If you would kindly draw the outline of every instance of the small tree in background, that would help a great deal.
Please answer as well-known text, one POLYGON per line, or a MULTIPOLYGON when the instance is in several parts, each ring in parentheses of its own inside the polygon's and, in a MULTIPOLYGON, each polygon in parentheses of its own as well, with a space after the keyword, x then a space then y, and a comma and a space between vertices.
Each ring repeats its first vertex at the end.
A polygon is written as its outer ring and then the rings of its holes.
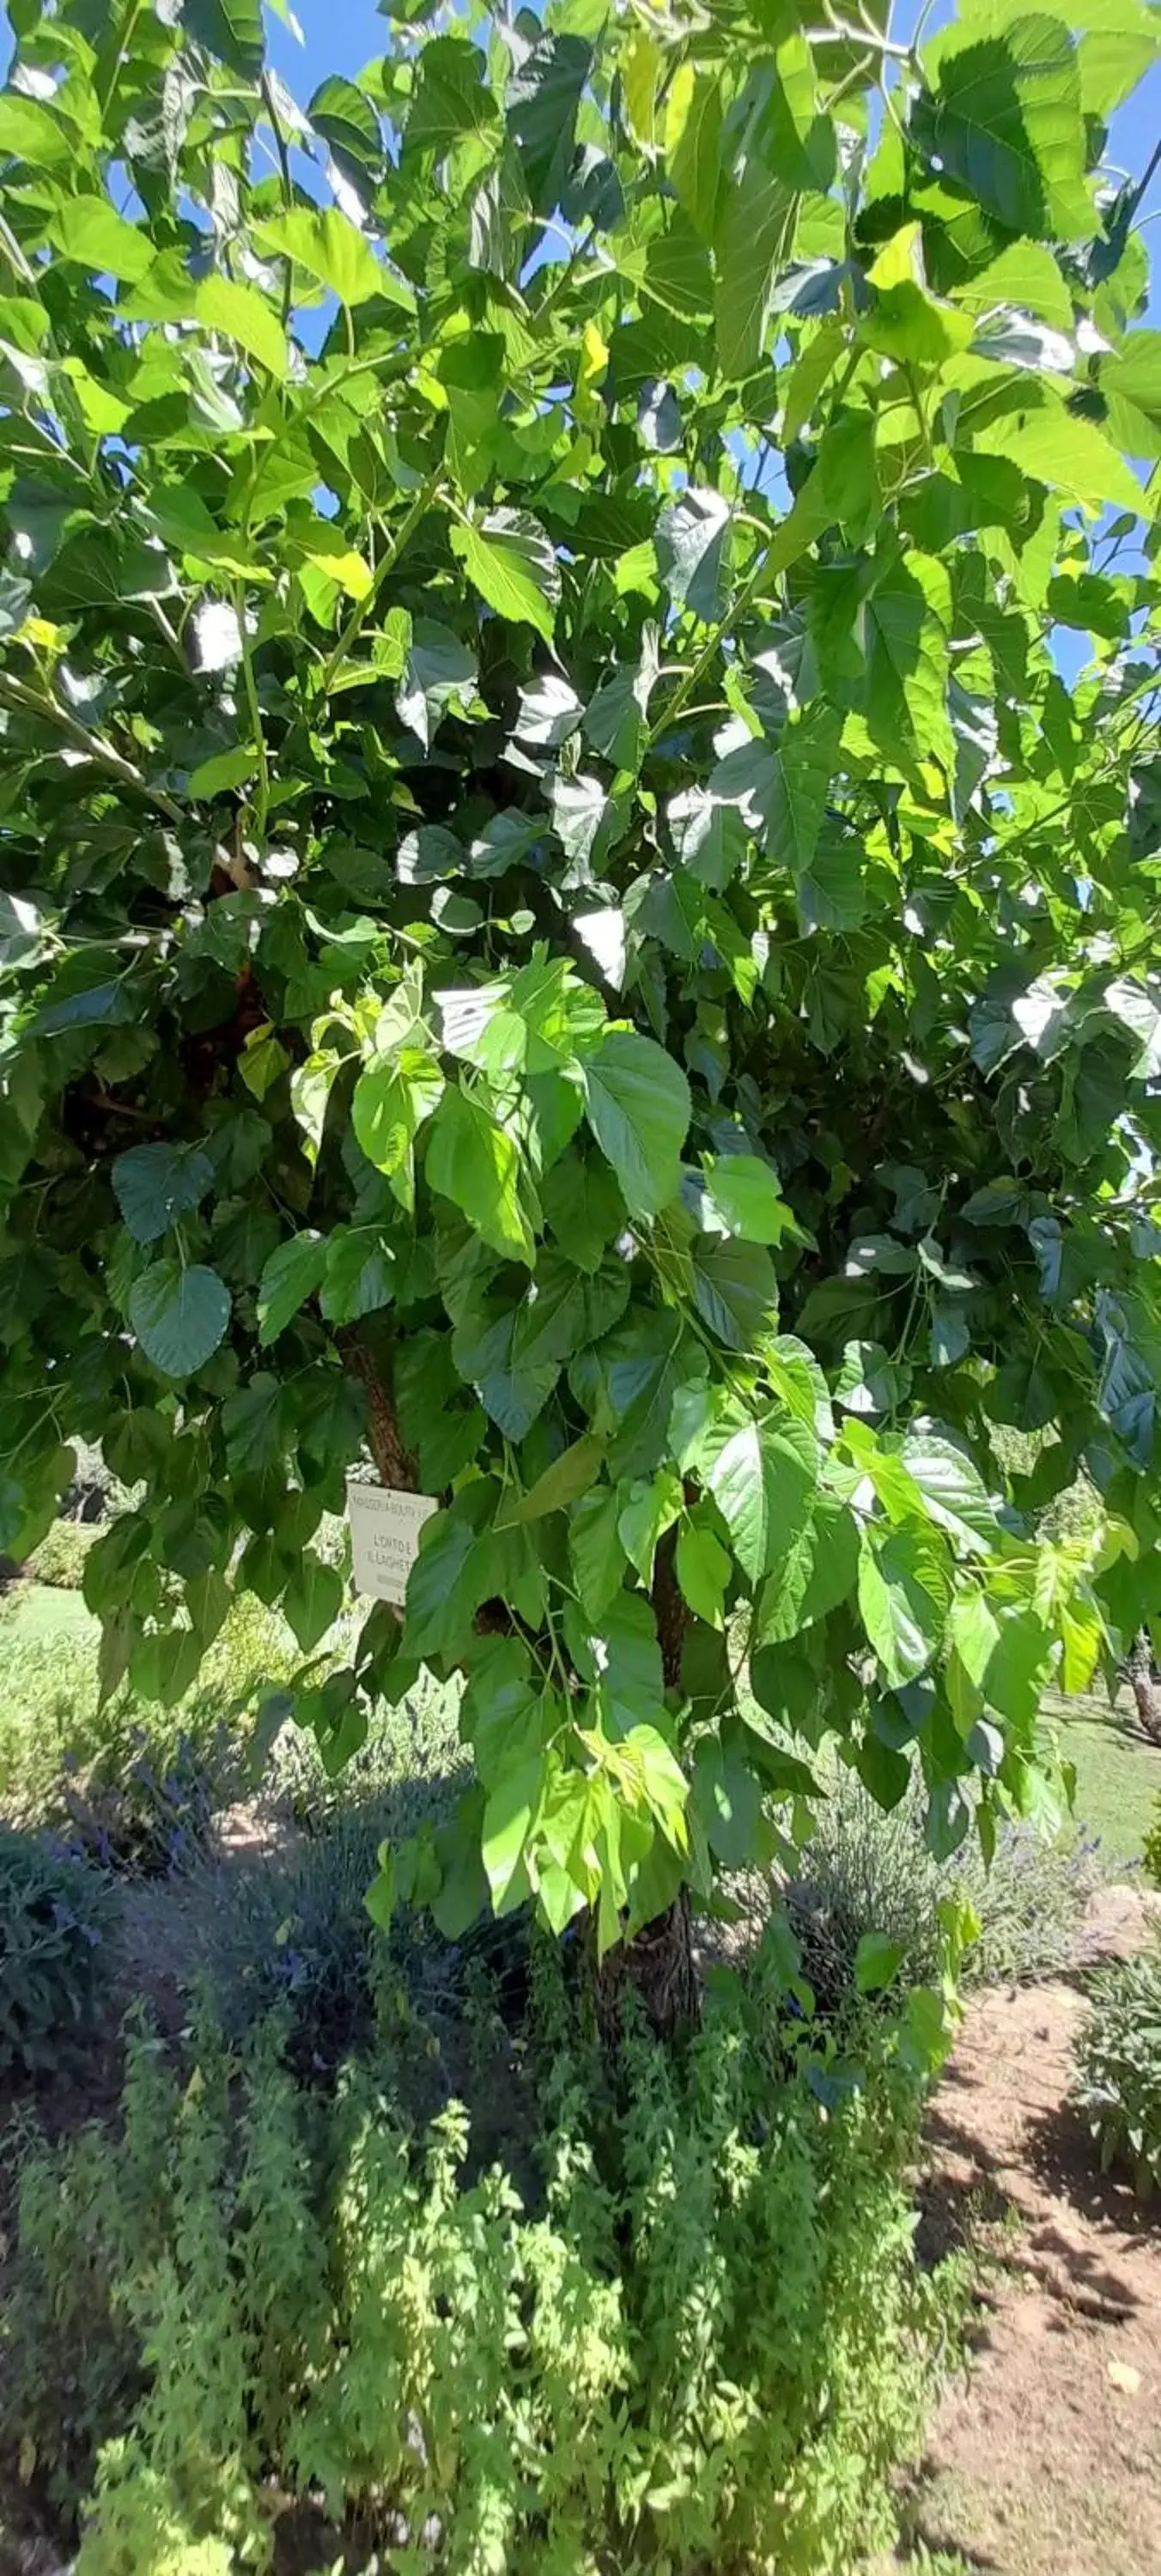
MULTIPOLYGON (((556 1930, 591 1907, 601 1954, 633 1955, 662 2022, 689 2002, 685 1925, 721 1870, 785 1854, 766 1794, 807 1829, 814 1751, 830 1736, 884 1806, 921 1770, 935 1851, 1058 1797, 1037 1719, 1042 1686, 1084 1687, 1160 1604, 1155 1424, 1161 1353, 1154 1187, 1161 990, 1152 978, 1161 858, 1152 461, 1161 455, 1161 336, 1133 326, 1148 283, 1135 186, 1104 175, 1105 120, 1158 53, 1155 16, 1136 0, 1034 14, 996 0, 915 48, 792 1, 653 8, 551 0, 543 19, 388 7, 383 58, 298 105, 265 63, 259 0, 12 0, 17 62, 0 104, 1 255, 3 1178, 0 1548, 23 1557, 46 1530, 85 1438, 142 1497, 87 1557, 106 1687, 180 1696, 240 1588, 282 1605, 306 1657, 297 1702, 336 1768, 363 1737, 371 1697, 459 1673, 476 1777, 454 1821, 385 1859, 372 1903, 429 1902, 446 1930, 532 1900, 556 1930), (343 1591, 311 1541, 368 1449, 385 1483, 435 1497, 401 1620, 375 1605, 343 1670, 311 1666, 343 1591), (1035 1516, 1084 1464, 1104 1499, 1101 1525, 1058 1544, 1035 1540, 1035 1516), (1001 1470, 992 1425, 1043 1435, 1030 1473, 1001 1470), (1062 626, 1094 656, 1071 686, 1048 640, 1062 626)), ((914 2044, 939 2043, 921 1996, 914 2044)))

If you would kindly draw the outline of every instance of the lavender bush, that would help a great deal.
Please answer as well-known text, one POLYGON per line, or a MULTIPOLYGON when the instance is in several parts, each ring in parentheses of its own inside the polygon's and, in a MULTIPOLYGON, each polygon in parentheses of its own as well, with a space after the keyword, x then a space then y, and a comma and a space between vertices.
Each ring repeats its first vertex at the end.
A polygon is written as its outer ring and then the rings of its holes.
POLYGON ((1002 1827, 989 1871, 973 1833, 950 1861, 936 1862, 923 1838, 923 1796, 915 1791, 885 1815, 853 1774, 839 1773, 802 1856, 801 1876, 786 1894, 808 1977, 822 2006, 836 2008, 853 1991, 855 1954, 864 1932, 881 1932, 904 1946, 900 1974, 904 1982, 925 1983, 938 1973, 940 1948, 937 1901, 955 1892, 969 1898, 980 1919, 982 1932, 963 1962, 965 1981, 1015 1984, 1058 1974, 1070 1961, 1081 1915, 1102 1874, 1097 1841, 1072 1828, 1050 1841, 1026 1823, 1002 1827))

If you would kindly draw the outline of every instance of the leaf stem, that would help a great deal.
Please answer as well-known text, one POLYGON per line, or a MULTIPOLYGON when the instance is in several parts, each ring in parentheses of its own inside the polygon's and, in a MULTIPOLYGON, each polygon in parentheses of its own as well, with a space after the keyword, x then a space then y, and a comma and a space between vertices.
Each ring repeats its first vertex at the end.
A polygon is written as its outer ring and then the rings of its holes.
POLYGON ((415 529, 438 495, 441 476, 438 468, 419 490, 376 568, 371 585, 363 598, 356 603, 323 670, 321 684, 323 694, 330 694, 337 673, 348 656, 372 610, 377 604, 381 590, 415 529))
MULTIPOLYGON (((261 82, 261 93, 274 137, 280 171, 283 197, 287 211, 293 211, 295 206, 295 192, 287 145, 275 104, 268 74, 264 71, 261 82)), ((293 262, 288 258, 284 265, 282 300, 282 323, 284 331, 288 330, 292 301, 293 262)))
POLYGON ((764 570, 772 541, 772 537, 760 550, 750 574, 724 616, 711 630, 705 645, 692 663, 665 711, 650 728, 646 740, 646 749, 651 749, 663 733, 669 730, 686 707, 697 685, 729 629, 744 612, 756 590, 764 570))
POLYGON ((1157 143, 1140 180, 1133 191, 1119 227, 1127 237, 1128 232, 1153 176, 1161 163, 1161 142, 1157 143))
POLYGON ((870 49, 887 58, 907 61, 911 60, 911 48, 893 42, 869 27, 857 28, 834 18, 828 25, 805 30, 806 41, 813 46, 820 47, 833 46, 839 43, 848 43, 870 49))
POLYGON ((26 284, 39 292, 39 283, 36 273, 6 219, 0 214, 0 246, 15 274, 26 284))
POLYGON ((269 759, 262 721, 251 647, 247 630, 244 585, 239 581, 234 584, 234 604, 240 637, 244 686, 257 762, 257 785, 253 808, 255 834, 260 844, 264 842, 269 807, 270 787, 269 759))
POLYGON ((114 43, 107 82, 103 90, 99 88, 97 94, 102 116, 106 114, 117 88, 121 72, 124 66, 144 0, 128 0, 124 26, 114 43))

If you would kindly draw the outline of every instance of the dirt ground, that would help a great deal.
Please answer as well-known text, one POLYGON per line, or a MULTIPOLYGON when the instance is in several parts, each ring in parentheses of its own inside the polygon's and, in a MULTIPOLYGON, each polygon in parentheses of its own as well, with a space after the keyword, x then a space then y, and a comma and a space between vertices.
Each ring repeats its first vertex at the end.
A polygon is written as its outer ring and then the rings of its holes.
MULTIPOLYGON (((928 2165, 923 2180, 924 2232, 933 2249, 965 2241, 985 2256, 983 2302, 969 2374, 948 2387, 908 2504, 915 2542, 989 2576, 1157 2576, 1161 2566, 1161 2209, 1145 2210, 1119 2178, 1098 2175, 1092 2147, 1070 2104, 1071 2045, 1086 2008, 1080 1985, 1054 1982, 1027 1989, 989 1992, 973 2001, 927 2120, 928 2165)), ((1127 1889, 1100 1890, 1086 1919, 1078 1967, 1130 1951, 1146 1936, 1148 1900, 1127 1889)))

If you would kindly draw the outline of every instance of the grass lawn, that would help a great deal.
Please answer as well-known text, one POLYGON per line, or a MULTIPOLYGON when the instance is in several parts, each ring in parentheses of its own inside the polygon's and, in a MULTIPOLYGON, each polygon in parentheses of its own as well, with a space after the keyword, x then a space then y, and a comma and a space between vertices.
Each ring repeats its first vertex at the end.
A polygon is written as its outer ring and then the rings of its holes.
POLYGON ((80 1590, 25 1582, 15 1586, 4 1612, 2 1633, 6 1642, 26 1643, 60 1637, 97 1636, 97 1624, 88 1610, 80 1590))
POLYGON ((1161 1794, 1161 1747, 1153 1746, 1139 1733, 1128 1697, 1115 1714, 1097 1697, 1067 1701, 1048 1698, 1045 1711, 1060 1723, 1062 1751, 1077 1769, 1076 1814, 1082 1828, 1100 1837, 1106 1871, 1115 1876, 1118 1865, 1140 1862, 1144 1835, 1153 1819, 1154 1803, 1161 1794))

